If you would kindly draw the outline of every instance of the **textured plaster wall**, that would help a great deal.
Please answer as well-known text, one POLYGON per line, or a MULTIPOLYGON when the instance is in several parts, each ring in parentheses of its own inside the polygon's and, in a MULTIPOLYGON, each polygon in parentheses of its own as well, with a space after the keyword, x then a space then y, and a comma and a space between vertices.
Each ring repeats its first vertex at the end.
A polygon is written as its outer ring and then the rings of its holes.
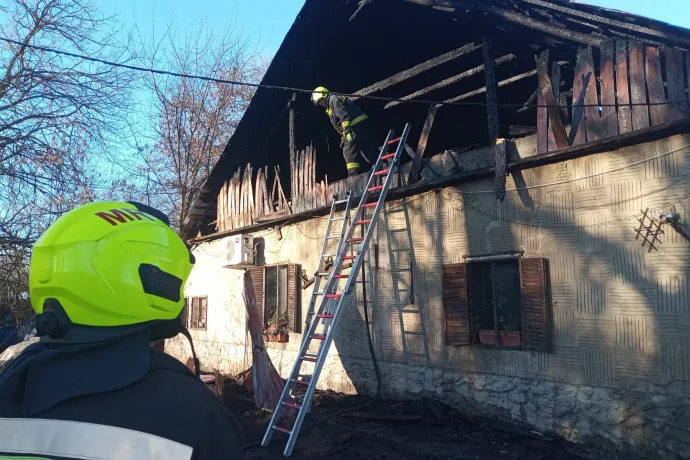
MULTIPOLYGON (((492 190, 492 180, 478 181, 389 203, 377 226, 378 266, 375 270, 372 249, 367 264, 367 295, 376 353, 382 367, 384 392, 391 397, 429 396, 469 410, 530 425, 540 430, 559 433, 573 440, 593 441, 624 449, 640 449, 658 458, 690 457, 690 398, 690 245, 670 227, 665 227, 656 251, 648 252, 633 232, 642 209, 665 212, 674 207, 688 229, 690 149, 630 167, 634 163, 690 143, 690 136, 677 137, 525 171, 508 178, 508 188, 565 181, 586 175, 606 173, 589 178, 521 192, 508 192, 505 202, 498 204, 491 193, 468 193, 492 190), (526 257, 549 258, 551 285, 551 354, 470 347, 455 348, 444 345, 441 264, 461 262, 463 255, 524 249, 526 257), (414 300, 410 295, 410 282, 414 283, 414 300)), ((192 331, 203 367, 236 374, 252 364, 241 292, 241 272, 221 268, 220 257, 224 242, 219 240, 203 244, 195 252, 198 262, 186 289, 187 295, 209 295, 208 331, 192 331)), ((319 387, 348 392, 372 393, 374 380, 368 351, 361 295, 355 295, 343 317, 319 387)), ((310 276, 316 268, 326 217, 283 227, 281 241, 276 230, 254 234, 264 238, 266 263, 287 262, 300 263, 310 276)), ((271 357, 283 376, 288 375, 302 336, 293 333, 288 344, 269 344, 271 357)), ((490 148, 457 157, 466 169, 492 163, 490 148)), ((178 339, 166 343, 166 350, 183 360, 190 355, 186 342, 178 339)), ((517 156, 534 155, 533 139, 519 141, 517 156)), ((303 291, 303 315, 312 290, 303 291)))

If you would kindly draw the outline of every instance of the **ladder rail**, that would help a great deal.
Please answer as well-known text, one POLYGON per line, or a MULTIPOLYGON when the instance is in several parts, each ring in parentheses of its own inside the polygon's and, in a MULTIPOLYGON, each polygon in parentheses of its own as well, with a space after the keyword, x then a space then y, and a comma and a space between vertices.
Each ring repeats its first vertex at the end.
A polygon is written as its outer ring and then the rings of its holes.
MULTIPOLYGON (((309 384, 303 400, 304 401, 295 421, 284 452, 285 457, 292 453, 300 429, 305 417, 309 410, 320 374, 327 358, 327 353, 334 338, 341 315, 344 309, 342 307, 347 298, 343 295, 339 300, 324 340, 319 351, 319 357, 315 366, 312 379, 309 384)), ((386 193, 390 186, 393 174, 397 168, 397 164, 404 147, 404 140, 409 132, 409 125, 406 125, 403 135, 388 173, 382 190, 378 198, 378 204, 372 216, 372 222, 367 229, 364 239, 357 251, 357 256, 352 267, 346 284, 342 292, 349 293, 363 262, 365 253, 376 226, 376 218, 385 202, 386 193)), ((363 194, 356 215, 363 212, 366 194, 363 194)), ((354 219, 348 231, 349 240, 357 223, 354 219)), ((369 183, 374 180, 375 175, 373 170, 369 183)), ((346 241, 346 245, 352 244, 346 241)), ((380 156, 377 165, 380 161, 380 156)))
MULTIPOLYGON (((286 400, 292 389, 294 383, 293 381, 298 375, 303 362, 302 358, 309 348, 311 341, 311 337, 314 333, 319 321, 310 321, 310 325, 305 331, 305 335, 300 346, 299 353, 284 387, 277 407, 275 408, 262 442, 262 446, 266 447, 270 442, 274 433, 274 428, 280 420, 281 415, 283 412, 282 402, 286 400)), ((351 234, 354 220, 349 225, 343 245, 338 252, 328 277, 323 291, 328 293, 332 289, 335 273, 341 270, 342 262, 341 258, 351 234)), ((382 157, 393 134, 392 129, 388 134, 386 140, 382 146, 380 152, 376 165, 380 163, 382 157)), ((324 295, 319 301, 316 314, 321 314, 329 299, 324 295)), ((323 350, 320 346, 318 354, 323 350)), ((367 194, 369 185, 364 193, 367 194)), ((298 417, 302 411, 298 410, 298 417)), ((298 425, 294 422, 293 427, 298 425)), ((306 401, 305 397, 302 402, 306 401)))
MULTIPOLYGON (((318 296, 319 288, 321 284, 321 275, 325 270, 325 257, 330 239, 332 227, 334 222, 333 218, 336 213, 337 203, 337 197, 334 195, 323 242, 319 261, 315 275, 314 285, 312 289, 312 295, 309 303, 305 320, 305 330, 307 330, 310 322, 315 313, 314 310, 318 296)), ((343 242, 343 238, 345 231, 348 216, 349 216, 352 200, 352 192, 348 191, 345 198, 346 204, 344 215, 347 218, 342 221, 336 252, 337 255, 343 242)))
MULTIPOLYGON (((372 169, 367 185, 361 198, 360 203, 356 209, 355 214, 352 218, 347 230, 343 245, 339 249, 329 276, 326 286, 329 287, 323 291, 329 291, 333 284, 334 276, 342 270, 343 255, 346 251, 346 248, 350 245, 349 241, 352 237, 356 223, 361 217, 363 212, 362 203, 366 201, 371 192, 368 190, 372 187, 372 183, 376 180, 375 171, 381 163, 384 153, 387 149, 389 143, 394 135, 394 131, 390 130, 382 147, 378 158, 372 169)), ((318 313, 322 313, 322 311, 328 304, 329 299, 324 294, 318 309, 318 313)))
MULTIPOLYGON (((305 416, 312 402, 318 379, 327 358, 327 353, 334 338, 343 309, 343 304, 346 298, 343 296, 339 299, 324 340, 319 351, 319 356, 313 374, 314 378, 310 382, 305 395, 303 405, 295 421, 293 430, 285 450, 285 456, 290 455, 305 416)), ((397 168, 404 144, 400 142, 393 161, 392 161, 384 184, 377 201, 377 205, 364 238, 359 247, 346 284, 343 289, 343 293, 349 294, 361 268, 368 245, 375 231, 377 217, 385 203, 385 198, 397 168)), ((346 248, 351 245, 350 241, 357 225, 357 219, 361 217, 365 209, 362 205, 366 203, 370 194, 369 189, 376 180, 376 170, 380 164, 383 153, 381 154, 367 186, 367 191, 363 195, 355 215, 355 217, 348 230, 348 237, 341 253, 338 270, 333 271, 340 271, 343 261, 342 254, 347 253, 346 248)), ((405 139, 409 133, 409 125, 406 126, 401 139, 405 139)), ((389 138, 384 145, 388 145, 389 138)))
MULTIPOLYGON (((353 217, 348 224, 352 195, 349 191, 345 215, 335 259, 324 286, 322 298, 316 301, 317 295, 313 293, 310 305, 312 319, 309 323, 300 347, 299 353, 262 441, 262 446, 268 446, 275 430, 290 434, 284 452, 286 458, 291 455, 306 415, 309 411, 320 375, 323 369, 343 311, 359 273, 371 240, 375 232, 378 218, 381 211, 385 206, 386 197, 398 168, 410 127, 407 123, 400 138, 393 139, 394 131, 390 130, 382 147, 353 217), (287 402, 293 388, 299 381, 300 374, 312 340, 321 340, 310 381, 306 383, 307 389, 298 407, 287 402), (290 429, 277 426, 286 405, 297 409, 297 415, 290 429), (346 275, 340 275, 345 260, 354 260, 344 287, 337 293, 339 282, 346 275), (372 202, 365 206, 374 192, 379 192, 373 213, 369 219, 362 222, 367 207, 372 207, 372 202), (354 230, 361 225, 367 225, 365 235, 353 241, 354 230), (379 170, 385 155, 387 159, 393 158, 383 175, 379 170), (359 243, 355 256, 345 256, 354 243, 359 243), (395 154, 386 154, 389 144, 398 143, 395 154), (385 174, 382 186, 373 187, 373 185, 385 174), (321 324, 324 328, 323 332, 315 334, 321 324), (313 310, 318 302, 318 308, 313 310)), ((320 269, 324 267, 324 256, 329 238, 335 207, 334 201, 319 264, 320 269)), ((314 293, 318 289, 315 279, 314 293)), ((314 362, 313 355, 308 361, 314 362)))

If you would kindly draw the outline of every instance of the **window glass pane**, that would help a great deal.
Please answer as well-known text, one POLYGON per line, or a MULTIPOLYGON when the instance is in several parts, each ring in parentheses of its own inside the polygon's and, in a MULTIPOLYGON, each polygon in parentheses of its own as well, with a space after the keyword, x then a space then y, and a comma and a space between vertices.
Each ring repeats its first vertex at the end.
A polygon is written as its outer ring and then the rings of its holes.
POLYGON ((264 314, 264 321, 268 324, 276 313, 277 307, 278 286, 277 281, 277 267, 273 266, 271 267, 265 267, 265 282, 264 291, 265 295, 264 314))
POLYGON ((470 310, 472 325, 471 333, 474 343, 478 343, 478 334, 480 330, 495 330, 495 321, 493 307, 493 299, 491 275, 491 263, 470 263, 468 266, 468 278, 470 310))
POLYGON ((288 313, 288 303, 287 299, 288 289, 288 265, 282 265, 278 267, 278 290, 277 288, 278 296, 277 300, 278 312, 279 316, 286 317, 288 313))
POLYGON ((495 282, 494 289, 498 322, 500 331, 514 332, 521 331, 522 320, 521 313, 521 306, 520 281, 518 261, 507 261, 495 262, 494 267, 494 278, 495 282))

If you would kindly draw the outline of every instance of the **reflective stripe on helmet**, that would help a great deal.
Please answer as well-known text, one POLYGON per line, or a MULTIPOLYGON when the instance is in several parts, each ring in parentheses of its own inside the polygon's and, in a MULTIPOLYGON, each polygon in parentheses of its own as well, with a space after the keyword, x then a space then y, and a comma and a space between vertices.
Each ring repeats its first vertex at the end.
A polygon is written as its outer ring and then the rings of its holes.
POLYGON ((16 419, 0 418, 0 459, 5 454, 15 458, 19 456, 45 456, 51 458, 59 458, 91 460, 127 460, 137 458, 153 460, 191 460, 193 452, 192 447, 157 436, 141 432, 111 426, 69 421, 38 419, 16 419))
POLYGON ((350 127, 350 121, 343 121, 342 124, 343 129, 350 127))
POLYGON ((357 162, 350 162, 346 164, 348 170, 353 169, 358 169, 360 166, 361 165, 357 162))

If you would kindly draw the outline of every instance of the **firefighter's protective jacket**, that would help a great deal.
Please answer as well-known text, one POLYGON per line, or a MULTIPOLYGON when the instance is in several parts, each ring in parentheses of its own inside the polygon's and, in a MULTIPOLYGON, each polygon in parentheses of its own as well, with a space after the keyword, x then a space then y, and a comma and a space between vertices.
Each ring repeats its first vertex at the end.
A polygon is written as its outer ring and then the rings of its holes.
POLYGON ((148 330, 103 344, 77 344, 51 345, 40 342, 30 346, 0 374, 0 458, 129 460, 134 459, 161 460, 210 460, 243 458, 241 430, 228 411, 214 396, 184 365, 168 355, 149 347, 148 330))
POLYGON ((355 126, 369 117, 364 112, 348 98, 341 96, 329 94, 327 97, 327 106, 326 111, 333 126, 341 136, 346 137, 347 133, 355 126))

